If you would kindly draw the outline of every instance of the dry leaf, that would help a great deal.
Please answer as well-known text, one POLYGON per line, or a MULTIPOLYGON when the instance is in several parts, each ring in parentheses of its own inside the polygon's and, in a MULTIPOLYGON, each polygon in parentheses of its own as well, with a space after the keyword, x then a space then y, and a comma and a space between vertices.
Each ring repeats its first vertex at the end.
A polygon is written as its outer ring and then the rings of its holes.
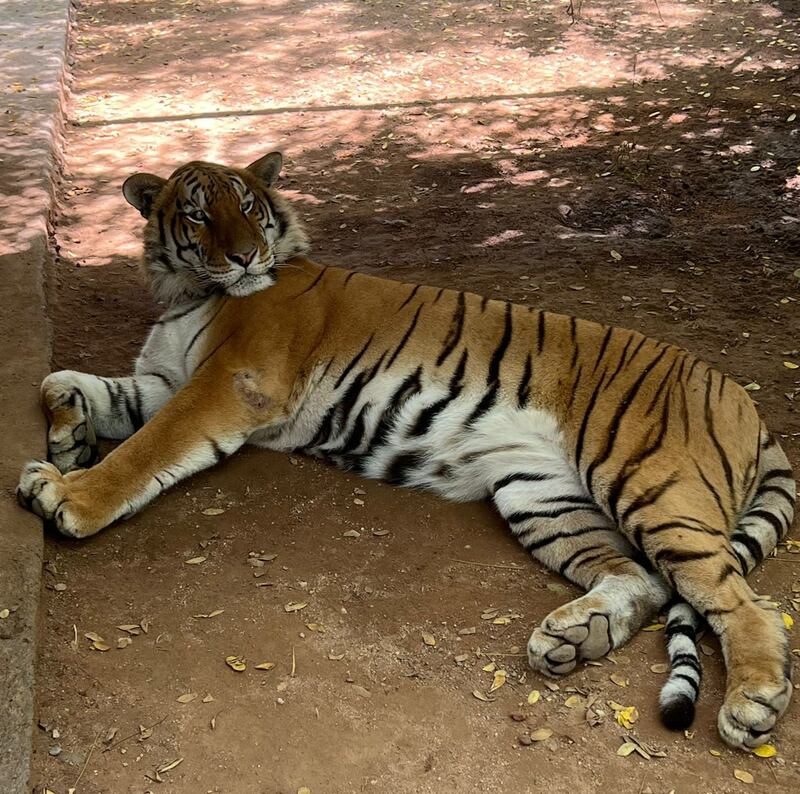
POLYGON ((627 678, 620 674, 614 673, 609 676, 610 680, 618 686, 623 688, 628 686, 629 682, 627 678))
POLYGON ((206 561, 207 557, 203 556, 198 556, 185 560, 185 564, 190 565, 196 565, 201 564, 206 561))
POLYGON ((91 649, 103 652, 110 650, 110 646, 105 643, 106 642, 100 641, 96 641, 91 644, 91 649))
POLYGON ((207 613, 202 613, 193 615, 194 618, 199 619, 205 619, 212 618, 224 613, 224 609, 216 609, 211 612, 206 614, 207 613))
POLYGON ((423 643, 427 646, 434 647, 436 644, 436 640, 432 634, 426 633, 422 633, 422 639, 423 643))
POLYGON ((310 788, 303 786, 297 790, 297 794, 311 794, 311 792, 310 788))
POLYGON ((198 697, 197 693, 187 693, 182 695, 177 698, 177 702, 184 704, 189 703, 193 701, 198 697))
POLYGON ((275 663, 267 662, 261 662, 263 663, 256 664, 253 668, 260 670, 270 670, 275 667, 275 663))
POLYGON ((669 663, 658 663, 650 666, 651 672, 656 673, 662 674, 668 672, 670 668, 669 663))
POLYGON ((288 613, 295 612, 303 609, 308 606, 307 602, 288 602, 284 607, 284 611, 288 613))
POLYGON ((616 261, 620 261, 622 259, 622 255, 618 252, 617 251, 612 249, 610 252, 611 257, 616 261))
POLYGON ((104 642, 103 637, 96 633, 92 632, 87 632, 84 636, 88 639, 93 642, 104 642))
POLYGON ((162 765, 157 768, 157 773, 162 773, 167 772, 173 769, 183 762, 184 759, 182 757, 170 762, 162 765))
POLYGON ((533 705, 539 702, 541 695, 539 690, 532 690, 529 694, 527 698, 527 702, 529 705, 533 705))
POLYGON ((788 613, 782 612, 781 615, 785 626, 787 630, 791 630, 794 624, 794 620, 788 613))
POLYGON ((203 697, 202 702, 205 703, 213 702, 214 700, 213 696, 211 694, 207 694, 207 695, 203 697))
POLYGON ((544 741, 549 738, 553 735, 553 731, 551 729, 544 727, 545 728, 540 728, 530 732, 530 736, 531 740, 535 742, 544 741))
POLYGON ((133 641, 131 637, 127 636, 125 637, 119 637, 117 640, 116 646, 118 649, 122 649, 132 644, 133 641))
POLYGON ((490 663, 482 667, 482 671, 487 672, 493 672, 497 669, 496 667, 496 663, 492 662, 490 662, 490 663))
POLYGON ((564 706, 568 708, 575 708, 582 704, 583 698, 579 695, 571 695, 564 701, 564 706))
POLYGON ((211 507, 205 509, 201 511, 203 515, 208 516, 217 516, 222 514, 226 511, 224 509, 216 507, 211 507))
POLYGON ((617 756, 626 757, 630 755, 637 750, 637 746, 631 742, 625 742, 620 746, 616 752, 617 756))
POLYGON ((505 670, 497 670, 494 674, 493 681, 489 691, 490 693, 495 691, 504 686, 506 682, 507 674, 505 670))
POLYGON ((721 752, 715 749, 710 749, 709 752, 712 756, 717 757, 721 757, 721 752))
POLYGON ((472 693, 473 697, 483 702, 493 702, 494 699, 489 697, 479 690, 475 689, 472 693))
POLYGON ((226 657, 225 661, 228 666, 235 671, 240 672, 244 671, 246 668, 246 663, 243 657, 239 656, 232 655, 226 657))
POLYGON ((787 368, 787 369, 794 370, 800 368, 800 365, 794 362, 786 360, 783 361, 783 366, 787 368))
POLYGON ((744 770, 736 769, 734 771, 734 777, 738 780, 744 783, 749 784, 754 783, 754 779, 753 775, 744 770))
POLYGON ((665 628, 665 624, 661 623, 654 623, 643 628, 642 631, 649 632, 653 632, 662 630, 665 628))

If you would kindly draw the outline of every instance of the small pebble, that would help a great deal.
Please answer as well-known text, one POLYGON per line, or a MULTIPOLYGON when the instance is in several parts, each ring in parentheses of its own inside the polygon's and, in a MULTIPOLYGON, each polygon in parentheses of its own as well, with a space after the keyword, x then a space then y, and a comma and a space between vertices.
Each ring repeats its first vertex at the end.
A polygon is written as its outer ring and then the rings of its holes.
POLYGON ((49 750, 49 755, 55 757, 61 754, 62 750, 61 746, 59 745, 53 745, 49 750))
POLYGON ((523 746, 529 746, 533 743, 532 740, 528 734, 521 734, 518 738, 519 744, 523 746))
POLYGON ((523 713, 518 712, 510 714, 510 717, 513 721, 518 722, 524 722, 526 719, 526 715, 523 713))
POLYGON ((67 589, 67 585, 63 582, 59 582, 54 585, 53 588, 55 591, 62 592, 66 590, 67 589))

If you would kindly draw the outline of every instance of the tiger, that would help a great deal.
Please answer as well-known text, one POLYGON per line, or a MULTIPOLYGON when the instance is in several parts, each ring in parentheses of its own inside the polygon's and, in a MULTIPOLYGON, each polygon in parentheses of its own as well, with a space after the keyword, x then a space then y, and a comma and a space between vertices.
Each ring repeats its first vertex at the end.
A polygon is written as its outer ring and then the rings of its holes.
POLYGON ((626 329, 452 289, 410 284, 311 261, 309 238, 289 201, 274 187, 284 161, 273 151, 243 169, 199 161, 185 163, 166 178, 137 172, 123 183, 124 198, 145 218, 142 265, 155 297, 167 307, 151 329, 130 376, 114 378, 67 370, 51 373, 41 384, 42 407, 48 421, 48 458, 24 466, 17 491, 19 502, 69 538, 86 538, 135 513, 182 479, 221 462, 244 445, 311 455, 371 478, 438 493, 451 501, 490 501, 527 552, 586 593, 551 611, 529 637, 526 656, 534 671, 557 678, 624 645, 655 614, 664 614, 670 672, 659 698, 662 721, 673 730, 690 726, 702 678, 697 634, 708 626, 719 638, 727 670, 727 688, 717 721, 720 737, 734 748, 752 749, 768 741, 792 694, 789 636, 775 604, 752 591, 745 578, 784 538, 793 520, 796 489, 789 461, 743 387, 683 349, 626 329), (98 461, 98 437, 123 442, 98 461))

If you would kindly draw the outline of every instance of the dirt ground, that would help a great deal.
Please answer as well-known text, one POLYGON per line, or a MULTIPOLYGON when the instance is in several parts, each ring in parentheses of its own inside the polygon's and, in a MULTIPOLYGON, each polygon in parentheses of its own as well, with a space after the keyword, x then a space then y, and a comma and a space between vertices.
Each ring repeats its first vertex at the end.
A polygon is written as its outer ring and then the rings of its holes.
MULTIPOLYGON (((141 220, 119 193, 124 177, 138 169, 166 174, 187 158, 245 164, 276 147, 288 156, 281 186, 308 221, 317 260, 402 279, 466 289, 637 329, 688 347, 747 385, 796 466, 800 464, 800 21, 793 0, 585 0, 570 18, 565 0, 442 1, 82 0, 75 16, 71 118, 48 301, 54 332, 53 367, 125 374, 157 310, 135 270, 141 220)), ((796 699, 776 736, 777 757, 763 759, 726 749, 715 732, 725 675, 715 640, 704 639, 705 676, 699 714, 690 734, 671 734, 658 724, 656 701, 665 657, 661 632, 643 633, 602 665, 585 667, 553 688, 526 668, 523 650, 532 627, 575 590, 528 559, 486 504, 460 505, 352 477, 310 460, 250 450, 178 487, 137 516, 83 543, 47 538, 35 783, 38 791, 294 794, 306 786, 313 794, 517 792, 725 792, 749 788, 733 772, 750 772, 755 790, 797 791, 800 770, 800 700, 796 699), (609 701, 636 706, 641 716, 629 731, 617 724, 609 701), (627 735, 663 756, 616 755, 627 735), (508 672, 507 683, 482 702, 492 682, 491 662, 508 672), (224 660, 244 655, 248 669, 236 673, 224 660), (527 736, 543 727, 553 735, 526 747, 527 736), (111 649, 93 651, 87 633, 99 635, 111 649)), ((797 621, 800 557, 783 548, 753 576, 797 621)))

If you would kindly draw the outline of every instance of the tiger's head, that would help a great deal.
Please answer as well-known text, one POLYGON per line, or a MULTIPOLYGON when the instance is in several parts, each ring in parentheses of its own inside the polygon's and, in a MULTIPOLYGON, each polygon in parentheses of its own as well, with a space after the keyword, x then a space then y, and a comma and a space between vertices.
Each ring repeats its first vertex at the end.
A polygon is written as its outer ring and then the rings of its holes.
POLYGON ((146 219, 143 263, 157 298, 171 304, 219 292, 232 296, 246 296, 274 284, 276 267, 291 257, 308 250, 308 240, 300 222, 286 200, 272 188, 282 166, 282 154, 273 151, 243 169, 196 161, 181 166, 167 179, 148 173, 136 173, 123 183, 123 195, 146 219))

